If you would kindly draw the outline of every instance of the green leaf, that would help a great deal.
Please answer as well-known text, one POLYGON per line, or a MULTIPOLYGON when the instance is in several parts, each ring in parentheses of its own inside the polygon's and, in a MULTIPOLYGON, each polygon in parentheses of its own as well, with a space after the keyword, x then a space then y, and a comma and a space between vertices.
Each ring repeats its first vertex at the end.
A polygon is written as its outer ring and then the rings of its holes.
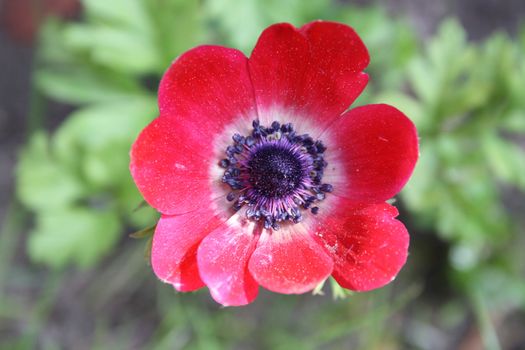
POLYGON ((86 181, 96 189, 108 189, 119 187, 124 177, 129 176, 129 158, 127 155, 132 145, 126 143, 122 144, 116 143, 112 146, 108 145, 105 149, 96 149, 86 152, 84 156, 80 159, 81 163, 81 172, 86 179, 86 181))
POLYGON ((312 295, 324 295, 323 288, 325 284, 326 280, 327 279, 325 279, 314 288, 312 292, 312 295))
POLYGON ((108 2, 99 0, 86 0, 87 24, 68 28, 66 38, 71 45, 81 49, 88 50, 93 61, 120 71, 129 72, 134 74, 155 73, 161 74, 173 59, 183 52, 200 43, 204 35, 204 20, 201 12, 201 2, 194 0, 167 0, 163 1, 151 0, 121 0, 108 2))
POLYGON ((465 32, 456 20, 449 20, 443 22, 439 29, 438 35, 428 44, 425 55, 418 57, 412 61, 408 68, 411 85, 416 95, 424 104, 428 116, 434 123, 450 116, 454 116, 483 101, 487 88, 473 82, 472 70, 475 66, 477 53, 471 46, 467 45, 465 32))
POLYGON ((60 160, 71 167, 83 172, 89 181, 98 186, 110 183, 119 183, 122 175, 127 175, 129 158, 128 154, 132 143, 139 133, 157 114, 156 100, 152 97, 144 97, 89 106, 74 112, 59 129, 54 137, 53 148, 60 160))
POLYGON ((439 160, 436 156, 436 149, 434 145, 425 140, 420 147, 420 157, 417 163, 411 178, 402 191, 401 196, 408 206, 412 211, 424 214, 435 206, 435 203, 438 203, 441 192, 440 184, 438 177, 439 160))
POLYGON ((155 29, 155 44, 162 53, 159 73, 162 73, 170 64, 174 59, 184 52, 193 47, 203 43, 209 43, 210 41, 207 37, 205 18, 202 8, 206 5, 198 0, 181 0, 159 1, 148 1, 149 8, 155 29))
POLYGON ((501 126, 504 130, 512 133, 516 133, 525 134, 525 109, 523 110, 515 110, 509 113, 505 116, 501 122, 501 126))
POLYGON ((65 166, 52 156, 49 145, 49 141, 46 135, 42 133, 37 133, 31 138, 28 146, 22 151, 17 168, 17 194, 22 203, 33 210, 44 211, 66 206, 79 199, 86 194, 86 184, 84 183, 71 172, 69 168, 65 166))
POLYGON ((411 64, 408 69, 408 75, 412 86, 418 98, 424 103, 433 106, 438 98, 439 88, 437 82, 437 78, 434 71, 427 61, 426 61, 421 58, 416 58, 411 64))
POLYGON ((148 206, 141 209, 142 210, 135 211, 137 206, 144 199, 137 189, 136 186, 128 172, 128 173, 120 187, 115 190, 115 195, 118 207, 123 216, 130 225, 135 228, 140 228, 153 225, 159 219, 159 213, 153 208, 148 206))
POLYGON ((129 235, 129 237, 137 239, 140 239, 152 236, 155 231, 156 227, 156 225, 150 227, 148 227, 144 229, 134 232, 129 235))
POLYGON ((450 71, 452 75, 456 73, 459 66, 455 65, 455 61, 460 62, 463 54, 467 48, 466 33, 460 23, 455 19, 449 18, 442 22, 438 30, 437 36, 431 41, 428 47, 428 54, 432 64, 440 72, 450 71), (455 59, 452 62, 451 59, 455 59))
POLYGON ((377 85, 384 89, 399 89, 405 79, 406 73, 405 69, 407 64, 412 60, 417 50, 417 42, 415 33, 409 26, 407 21, 402 19, 400 20, 393 18, 382 8, 378 7, 367 7, 345 6, 339 4, 336 10, 340 14, 337 19, 349 25, 355 29, 366 45, 370 53, 371 59, 370 65, 367 69, 372 77, 371 82, 375 85, 377 85))
POLYGON ((66 25, 64 22, 60 22, 57 18, 49 17, 43 24, 40 31, 40 40, 37 55, 37 63, 48 62, 52 62, 57 65, 61 66, 75 62, 77 58, 74 52, 67 47, 63 39, 63 30, 66 25))
POLYGON ((84 24, 67 26, 64 33, 64 39, 69 47, 78 50, 86 50, 91 60, 96 63, 110 68, 114 71, 135 74, 153 72, 158 70, 161 60, 160 53, 157 46, 155 46, 154 35, 151 28, 146 29, 142 28, 117 27, 113 25, 85 25, 84 24))
POLYGON ((332 292, 332 296, 334 300, 340 299, 344 299, 348 297, 353 295, 354 293, 353 291, 346 289, 340 286, 338 282, 332 277, 329 277, 330 284, 332 292))
POLYGON ((92 195, 101 194, 108 197, 115 206, 115 209, 135 227, 143 227, 151 224, 156 215, 153 208, 145 208, 139 212, 134 212, 135 207, 141 202, 142 198, 135 185, 129 172, 129 152, 132 144, 140 132, 157 114, 156 100, 152 97, 145 97, 121 102, 107 103, 86 107, 74 112, 55 134, 53 146, 57 159, 86 183, 89 187, 92 195))
POLYGON ((139 210, 136 210, 138 205, 143 202, 143 198, 137 189, 128 171, 127 174, 121 178, 121 183, 115 192, 117 203, 123 215, 132 226, 136 228, 140 228, 153 225, 159 218, 159 214, 156 210, 149 206, 143 207, 139 210))
POLYGON ((267 20, 265 14, 261 9, 261 5, 259 1, 255 0, 248 0, 240 2, 233 0, 207 0, 205 9, 209 18, 217 18, 221 27, 225 30, 233 46, 241 50, 245 53, 249 52, 253 46, 258 35, 264 28, 267 20))
POLYGON ((98 23, 111 23, 118 25, 147 30, 151 25, 148 18, 144 0, 114 0, 110 1, 104 0, 82 0, 88 18, 92 21, 98 23))
POLYGON ((83 66, 82 69, 78 68, 43 68, 37 71, 35 75, 35 80, 36 84, 43 94, 61 101, 74 104, 97 103, 133 99, 145 94, 144 90, 133 80, 128 77, 116 74, 112 72, 97 71, 88 66, 83 66))
POLYGON ((525 151, 516 145, 490 134, 483 139, 483 150, 489 165, 491 169, 498 178, 505 183, 512 184, 519 187, 525 191, 525 151))
POLYGON ((113 247, 118 238, 121 227, 118 217, 113 212, 105 212, 84 208, 63 208, 56 211, 41 212, 37 217, 37 225, 29 237, 28 246, 28 253, 33 261, 45 264, 55 268, 60 268, 72 263, 85 268, 92 266, 113 247))
POLYGON ((151 257, 153 237, 149 237, 149 238, 146 243, 144 249, 144 258, 147 262, 149 264, 151 260, 151 257))

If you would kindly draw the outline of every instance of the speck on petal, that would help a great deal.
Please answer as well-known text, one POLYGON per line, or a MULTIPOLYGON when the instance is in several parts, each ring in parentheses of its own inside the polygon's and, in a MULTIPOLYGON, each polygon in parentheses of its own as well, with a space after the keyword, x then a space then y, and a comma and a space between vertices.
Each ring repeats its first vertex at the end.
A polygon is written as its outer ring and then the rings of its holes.
POLYGON ((276 231, 271 232, 265 230, 259 241, 258 245, 249 262, 249 269, 256 281, 265 288, 275 292, 287 294, 300 294, 311 290, 327 278, 331 274, 333 266, 332 259, 316 239, 306 232, 300 229, 300 224, 276 231))
POLYGON ((392 281, 405 263, 407 258, 409 242, 409 235, 404 225, 394 218, 398 215, 397 208, 385 203, 372 205, 356 205, 345 199, 340 199, 336 210, 319 223, 315 230, 324 243, 335 262, 333 276, 342 287, 357 291, 367 291, 381 287, 392 281))

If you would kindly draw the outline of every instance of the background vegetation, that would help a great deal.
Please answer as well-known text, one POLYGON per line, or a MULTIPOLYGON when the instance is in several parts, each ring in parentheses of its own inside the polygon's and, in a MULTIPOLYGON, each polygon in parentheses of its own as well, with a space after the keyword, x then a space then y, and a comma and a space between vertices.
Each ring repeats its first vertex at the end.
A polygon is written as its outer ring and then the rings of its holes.
POLYGON ((430 37, 418 35, 407 17, 390 15, 382 6, 357 6, 335 1, 260 0, 85 0, 77 21, 66 21, 51 17, 42 28, 35 53, 25 144, 20 148, 16 171, 16 192, 4 215, 0 237, 0 349, 224 349, 411 348, 422 349, 517 349, 525 347, 525 259, 524 254, 525 124, 525 30, 513 34, 495 32, 483 40, 470 41, 458 19, 446 17, 430 37), (372 81, 356 105, 383 101, 401 108, 417 125, 421 140, 421 158, 414 175, 396 202, 412 236, 409 262, 396 281, 382 290, 348 296, 339 289, 326 285, 317 295, 285 296, 264 292, 255 303, 243 308, 219 308, 205 291, 177 295, 169 286, 156 281, 144 257, 145 242, 130 239, 127 234, 155 223, 157 213, 147 207, 135 210, 142 201, 128 173, 128 149, 138 133, 156 114, 156 87, 169 62, 186 50, 201 43, 214 43, 239 48, 249 55, 261 30, 274 22, 285 21, 298 25, 319 18, 339 21, 353 26, 369 48, 372 60, 368 71, 372 81), (65 117, 56 118, 52 100, 71 107, 65 117))

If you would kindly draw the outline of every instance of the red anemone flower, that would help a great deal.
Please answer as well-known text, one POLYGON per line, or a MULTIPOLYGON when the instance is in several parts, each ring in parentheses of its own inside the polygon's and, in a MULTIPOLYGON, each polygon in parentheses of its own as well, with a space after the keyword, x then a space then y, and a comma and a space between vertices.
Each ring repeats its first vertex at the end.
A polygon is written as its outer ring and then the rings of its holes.
POLYGON ((278 293, 303 293, 311 290, 331 275, 342 287, 357 291, 366 291, 380 287, 392 281, 406 261, 409 239, 406 227, 396 219, 397 209, 384 202, 398 193, 410 177, 418 157, 418 141, 414 125, 402 112, 386 104, 370 105, 346 110, 367 85, 368 77, 363 71, 370 61, 367 49, 352 28, 339 23, 315 21, 298 29, 287 23, 273 25, 263 31, 249 59, 238 50, 217 46, 201 46, 190 50, 175 60, 163 77, 158 91, 160 115, 141 132, 131 150, 131 173, 145 200, 162 214, 154 233, 151 258, 153 270, 162 281, 172 284, 178 291, 192 291, 207 285, 213 298, 222 305, 244 305, 256 299, 259 285, 278 293))

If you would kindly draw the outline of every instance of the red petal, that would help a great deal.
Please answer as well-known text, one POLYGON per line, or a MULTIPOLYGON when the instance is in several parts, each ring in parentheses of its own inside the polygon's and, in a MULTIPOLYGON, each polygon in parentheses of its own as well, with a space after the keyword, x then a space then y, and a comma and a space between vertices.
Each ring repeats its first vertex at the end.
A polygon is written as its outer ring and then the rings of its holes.
POLYGON ((333 140, 326 159, 329 165, 323 181, 330 183, 334 186, 334 193, 352 200, 364 202, 383 202, 398 193, 408 180, 412 173, 418 157, 418 140, 415 126, 403 113, 391 106, 382 104, 362 106, 351 110, 330 127, 329 138, 333 140))
POLYGON ((318 20, 307 24, 299 29, 308 39, 312 49, 312 58, 318 67, 316 72, 324 74, 330 71, 337 75, 335 77, 341 76, 347 73, 358 72, 362 71, 368 66, 370 59, 367 48, 353 28, 341 23, 318 20))
POLYGON ((319 21, 308 24, 299 30, 288 24, 276 24, 266 29, 262 34, 249 60, 250 70, 258 104, 259 116, 263 118, 268 111, 276 107, 299 114, 304 118, 315 120, 317 126, 327 125, 335 118, 345 111, 365 87, 368 80, 367 75, 360 72, 367 66, 369 59, 367 49, 351 27, 336 23, 319 21))
POLYGON ((342 287, 358 291, 366 291, 381 287, 392 281, 405 263, 407 258, 409 242, 409 235, 404 225, 394 218, 398 215, 396 208, 385 203, 366 206, 357 207, 346 200, 340 199, 336 210, 319 221, 315 230, 320 238, 324 241, 326 248, 330 251, 335 262, 333 276, 342 287))
POLYGON ((219 303, 225 306, 236 306, 248 304, 254 300, 258 293, 258 285, 249 273, 247 267, 247 263, 256 245, 258 236, 254 232, 256 224, 243 218, 240 214, 233 216, 230 220, 216 229, 203 240, 198 249, 198 264, 201 277, 210 290, 212 297, 219 303))
POLYGON ((255 114, 255 102, 247 65, 247 58, 238 50, 216 46, 201 46, 186 52, 175 61, 164 75, 161 81, 158 94, 159 104, 161 115, 175 117, 179 123, 180 138, 184 138, 188 133, 201 140, 208 142, 223 130, 225 126, 229 124, 237 118, 255 114))
POLYGON ((258 106, 263 109, 277 105, 281 107, 292 108, 304 105, 303 86, 305 73, 309 59, 309 49, 308 42, 305 36, 299 33, 297 29, 288 23, 282 23, 270 26, 261 34, 249 60, 249 66, 258 106))
POLYGON ((336 116, 342 114, 360 94, 366 86, 368 79, 368 75, 361 72, 368 66, 370 59, 367 48, 354 30, 350 27, 341 23, 318 21, 305 24, 300 30, 308 39, 311 49, 311 58, 308 77, 308 93, 307 100, 317 104, 315 111, 319 117, 332 119, 336 116))
POLYGON ((167 283, 171 283, 178 291, 190 291, 200 288, 205 285, 200 278, 197 265, 196 252, 200 241, 211 231, 221 224, 221 220, 213 216, 207 217, 209 213, 200 211, 184 215, 178 216, 162 216, 157 225, 153 239, 151 255, 151 263, 154 271, 158 278, 167 283))
MULTIPOLYGON (((185 213, 207 205, 217 194, 212 194, 211 185, 221 186, 219 177, 209 177, 211 167, 216 166, 219 159, 215 148, 224 136, 224 130, 228 125, 253 116, 255 112, 253 92, 247 68, 247 59, 242 53, 236 50, 215 46, 201 46, 187 52, 175 61, 164 75, 159 88, 159 106, 163 117, 156 119, 140 134, 132 149, 130 169, 137 186, 147 202, 164 214, 176 214, 185 213)), ((229 133, 227 139, 232 140, 229 133)))
POLYGON ((259 241, 258 245, 249 262, 249 269, 256 281, 265 288, 275 292, 289 294, 298 294, 306 292, 314 288, 331 274, 333 266, 333 261, 320 244, 311 236, 296 225, 297 227, 270 232, 265 231, 259 241))
POLYGON ((132 147, 130 169, 133 178, 140 192, 149 204, 164 214, 175 214, 186 213, 192 210, 209 206, 212 197, 208 172, 210 168, 210 164, 213 160, 211 150, 209 154, 205 154, 207 146, 211 148, 211 144, 197 142, 190 137, 186 138, 176 118, 157 118, 144 129, 138 137, 132 147))

